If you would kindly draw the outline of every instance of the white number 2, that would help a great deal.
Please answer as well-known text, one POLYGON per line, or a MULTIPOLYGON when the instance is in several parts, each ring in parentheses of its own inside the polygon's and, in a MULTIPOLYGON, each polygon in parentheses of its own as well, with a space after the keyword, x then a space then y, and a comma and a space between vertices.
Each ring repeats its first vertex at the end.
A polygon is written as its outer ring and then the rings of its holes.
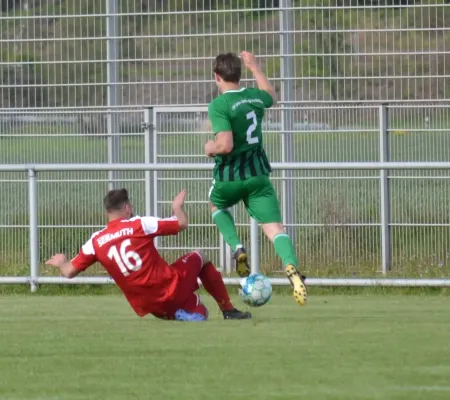
POLYGON ((252 133, 256 130, 257 126, 257 119, 256 115, 254 111, 252 111, 246 114, 246 116, 247 120, 252 119, 253 121, 252 123, 247 130, 247 140, 248 144, 255 144, 259 142, 259 141, 258 137, 252 137, 252 133))
POLYGON ((128 276, 131 271, 138 271, 142 266, 142 260, 140 256, 136 252, 132 251, 126 251, 127 247, 131 245, 131 240, 126 238, 120 245, 120 249, 118 252, 117 246, 112 246, 108 253, 108 257, 116 262, 122 272, 124 276, 128 276), (130 261, 134 259, 134 264, 130 261))

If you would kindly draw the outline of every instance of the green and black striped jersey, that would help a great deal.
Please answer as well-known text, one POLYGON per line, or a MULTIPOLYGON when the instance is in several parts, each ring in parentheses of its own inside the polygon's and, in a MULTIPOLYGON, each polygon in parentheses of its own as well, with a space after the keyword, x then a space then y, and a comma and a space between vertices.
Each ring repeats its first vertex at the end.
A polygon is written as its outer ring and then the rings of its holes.
POLYGON ((244 88, 237 90, 228 90, 210 103, 208 109, 208 115, 211 122, 214 134, 226 131, 232 131, 234 146, 232 152, 226 155, 219 155, 215 156, 214 179, 218 181, 227 181, 244 180, 254 176, 267 175, 271 172, 270 163, 263 147, 262 125, 265 109, 272 106, 273 100, 270 94, 265 91, 253 88, 244 88))

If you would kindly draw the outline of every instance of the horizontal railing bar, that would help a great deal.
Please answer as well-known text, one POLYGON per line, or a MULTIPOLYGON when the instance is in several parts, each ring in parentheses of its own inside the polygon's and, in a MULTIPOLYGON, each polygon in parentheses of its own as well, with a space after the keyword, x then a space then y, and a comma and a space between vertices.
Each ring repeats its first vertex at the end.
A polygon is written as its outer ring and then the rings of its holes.
MULTIPOLYGON (((280 130, 275 130, 269 127, 263 127, 264 135, 277 135, 281 133, 302 134, 312 134, 312 135, 321 133, 332 134, 341 134, 364 133, 379 134, 379 129, 375 128, 371 129, 360 129, 356 128, 348 129, 344 128, 314 129, 304 130, 306 129, 281 130, 281 122, 277 121, 271 121, 267 124, 280 124, 280 130)), ((203 135, 211 133, 207 131, 190 131, 186 130, 181 132, 171 131, 158 131, 158 136, 179 136, 187 134, 194 135, 203 135)), ((428 132, 432 133, 437 132, 447 132, 449 129, 436 129, 428 128, 426 129, 417 129, 416 132, 428 132)), ((406 129, 394 129, 390 131, 394 134, 399 130, 406 133, 414 131, 404 128, 406 129)), ((320 124, 327 125, 327 122, 312 122, 310 123, 298 123, 307 125, 312 124, 320 124)), ((193 124, 195 123, 206 122, 209 120, 197 121, 193 120, 188 122, 193 124)), ((173 123, 184 124, 189 123, 187 122, 174 120, 173 123)), ((299 109, 290 109, 290 111, 303 111, 299 109)))
MULTIPOLYGON (((430 98, 426 99, 394 99, 378 100, 362 99, 355 102, 355 100, 301 100, 278 101, 279 106, 273 108, 270 110, 282 110, 282 105, 287 105, 290 110, 303 110, 308 109, 317 110, 336 109, 343 110, 374 109, 379 107, 379 105, 384 104, 389 108, 394 108, 398 109, 407 108, 416 108, 418 104, 427 107, 450 108, 450 99, 446 98, 430 98)), ((110 112, 125 113, 140 113, 144 108, 154 107, 155 111, 164 113, 173 112, 203 112, 207 111, 208 103, 195 103, 187 105, 183 107, 167 104, 151 105, 152 104, 145 105, 139 104, 108 106, 62 106, 33 108, 13 107, 0 109, 0 115, 21 114, 21 115, 40 114, 44 115, 48 114, 87 113, 106 113, 110 112)))
POLYGON ((195 246, 178 246, 180 247, 172 246, 161 246, 156 250, 161 251, 171 250, 169 251, 180 250, 191 251, 196 248, 201 247, 202 250, 213 250, 217 251, 220 250, 220 247, 215 247, 195 246))
MULTIPOLYGON (((277 181, 318 181, 341 180, 379 180, 379 176, 369 175, 364 175, 360 176, 317 176, 307 177, 303 176, 293 177, 282 177, 272 176, 270 180, 277 181)), ((119 182, 145 182, 144 178, 125 178, 123 179, 52 179, 39 179, 37 183, 47 183, 51 184, 58 183, 96 183, 119 182)), ((450 175, 446 176, 439 175, 435 176, 424 175, 424 176, 417 175, 409 176, 389 175, 387 179, 396 180, 446 180, 450 179, 450 175)), ((0 183, 27 183, 28 179, 0 179, 0 183)), ((181 177, 173 177, 169 178, 159 177, 158 181, 179 182, 181 177)), ((211 182, 211 177, 195 177, 195 181, 200 181, 211 182)), ((18 172, 16 171, 5 171, 8 172, 18 172)))
MULTIPOLYGON (((81 133, 83 132, 75 133, 34 133, 36 134, 25 133, 17 132, 19 133, 8 134, 4 134, 0 133, 0 138, 12 138, 16 139, 35 138, 35 137, 42 138, 40 137, 59 139, 71 138, 75 137, 80 139, 91 138, 98 138, 117 137, 122 138, 141 137, 145 137, 145 133, 135 132, 137 133, 81 133)), ((16 125, 22 126, 26 125, 30 125, 34 126, 39 131, 39 122, 28 122, 24 123, 21 121, 16 125)), ((9 125, 7 122, 3 125, 9 125)), ((136 121, 136 124, 140 123, 136 121)), ((60 124, 54 124, 57 126, 60 124)), ((1 118, 0 121, 1 124, 1 118)))
MULTIPOLYGON (((101 82, 65 83, 52 83, 51 85, 33 84, 1 84, 0 88, 18 88, 67 87, 85 87, 89 86, 93 87, 104 86, 126 86, 142 84, 142 81, 126 81, 110 82, 105 81, 101 82)), ((432 76, 428 75, 404 75, 400 76, 396 75, 388 75, 384 76, 380 75, 368 76, 356 76, 351 79, 355 81, 373 79, 381 80, 398 79, 425 79, 450 78, 450 74, 436 74, 432 76)), ((270 77, 270 81, 329 81, 330 77, 301 76, 303 77, 270 77)), ((184 84, 188 83, 193 84, 210 84, 216 82, 211 79, 199 79, 194 81, 178 80, 163 80, 155 82, 147 82, 147 84, 184 84)), ((350 79, 346 76, 333 76, 333 80, 342 81, 350 79)), ((250 79, 244 79, 240 82, 254 82, 250 79)), ((350 102, 355 103, 355 99, 350 102)), ((304 100, 298 102, 304 102, 304 100)))
MULTIPOLYGON (((387 51, 371 52, 342 52, 338 54, 341 56, 350 56, 354 57, 369 56, 397 56, 404 55, 408 56, 423 55, 435 55, 448 54, 448 51, 442 50, 433 50, 429 51, 421 50, 413 51, 401 51, 391 52, 387 51)), ((198 56, 196 57, 176 57, 134 58, 118 59, 114 61, 117 63, 136 63, 151 62, 156 63, 160 62, 209 61, 213 61, 216 56, 198 56)), ((15 61, 0 61, 0 65, 12 65, 10 66, 22 65, 71 64, 80 64, 109 63, 108 59, 96 59, 70 60, 59 60, 15 61)), ((273 58, 306 57, 328 57, 336 56, 336 53, 329 53, 325 52, 321 53, 315 52, 310 52, 300 53, 294 52, 287 54, 264 54, 256 57, 259 58, 273 58)))
MULTIPOLYGON (((308 286, 348 287, 372 287, 376 286, 381 287, 450 287, 450 279, 365 279, 351 278, 347 279, 338 277, 339 278, 307 278, 305 282, 308 286)), ((101 285, 106 284, 114 284, 113 278, 106 277, 79 277, 71 279, 60 277, 36 277, 33 281, 38 284, 97 284, 101 285)), ((0 284, 27 284, 31 283, 31 277, 0 277, 0 284)), ((285 278, 269 278, 273 286, 289 286, 290 282, 285 278)), ((241 278, 230 278, 224 277, 224 283, 228 285, 239 285, 241 278)))
MULTIPOLYGON (((320 227, 326 228, 331 227, 379 227, 382 223, 371 223, 344 223, 343 224, 335 223, 326 224, 322 223, 287 223, 283 226, 290 227, 305 227, 307 228, 320 227)), ((106 226, 102 225, 38 225, 39 229, 102 229, 106 226)), ((397 222, 393 223, 389 223, 388 226, 399 227, 450 227, 450 223, 425 223, 403 222, 397 222)), ((0 225, 0 229, 28 229, 30 225, 26 224, 10 225, 6 224, 0 225)), ((194 228, 198 227, 202 228, 213 227, 217 226, 214 224, 189 224, 190 228, 194 228)), ((251 225, 248 223, 235 223, 235 227, 247 227, 251 225)))
MULTIPOLYGON (((289 7, 280 6, 276 7, 254 8, 250 7, 240 8, 195 9, 183 10, 170 10, 165 11, 151 10, 144 10, 121 13, 79 13, 28 14, 13 15, 0 16, 0 20, 7 20, 48 19, 71 18, 75 19, 88 18, 111 17, 111 16, 120 17, 154 17, 158 16, 161 17, 182 16, 204 14, 238 14, 254 12, 262 12, 266 13, 284 11, 324 11, 359 10, 363 11, 372 10, 394 10, 400 7, 396 4, 387 5, 389 4, 352 5, 305 5, 293 5, 289 7)), ((408 4, 408 9, 419 8, 438 8, 443 10, 446 4, 432 4, 434 3, 424 4, 408 4)))
POLYGON ((104 106, 93 105, 91 106, 66 106, 44 107, 32 107, 28 108, 18 107, 4 108, 0 109, 0 115, 5 114, 18 114, 22 115, 37 114, 60 114, 77 113, 85 115, 88 114, 117 112, 118 113, 136 113, 139 117, 146 106, 141 105, 126 105, 104 106))
MULTIPOLYGON (((312 176, 284 177, 272 176, 270 180, 277 181, 314 181, 347 180, 374 180, 378 181, 380 176, 368 175, 362 175, 360 176, 312 176)), ((144 178, 105 179, 61 179, 39 179, 37 183, 46 183, 50 184, 59 183, 96 183, 119 182, 145 182, 144 178)), ((450 175, 445 176, 441 175, 436 176, 424 175, 425 176, 417 175, 410 176, 390 175, 389 174, 388 179, 395 180, 446 180, 450 179, 450 175)), ((0 179, 0 183, 18 183, 23 184, 29 181, 26 179, 0 179)), ((167 178, 159 176, 158 181, 176 182, 180 182, 180 177, 173 177, 167 178)), ((195 181, 211 182, 211 177, 194 177, 195 181)), ((18 172, 16 171, 0 171, 3 172, 18 172)), ((142 172, 138 170, 137 172, 142 172)))
MULTIPOLYGON (((68 164, 4 164, 0 165, 0 172, 25 172, 31 170, 38 172, 62 171, 165 171, 212 171, 214 163, 174 163, 146 164, 142 163, 92 164, 68 164)), ((271 164, 273 170, 383 170, 387 169, 394 170, 430 170, 450 169, 450 162, 319 162, 315 163, 275 163, 271 164)))
MULTIPOLYGON (((136 39, 175 39, 190 38, 219 37, 223 36, 224 32, 201 32, 197 33, 167 33, 138 35, 108 36, 77 36, 69 37, 58 36, 49 38, 47 37, 32 38, 16 37, 11 37, 7 39, 0 39, 0 43, 43 42, 58 42, 91 41, 136 39)), ((406 28, 400 27, 398 28, 384 27, 382 28, 368 28, 364 29, 352 28, 330 29, 301 29, 302 34, 331 33, 343 33, 345 34, 367 32, 365 33, 375 33, 384 32, 382 33, 404 32, 406 28)), ((273 36, 283 34, 298 34, 299 30, 260 30, 251 32, 233 31, 228 31, 227 36, 240 36, 244 35, 248 37, 255 36, 263 37, 269 35, 273 36)), ((432 27, 408 27, 408 33, 413 32, 446 32, 450 30, 450 27, 443 26, 438 28, 432 27)))
MULTIPOLYGON (((182 16, 204 14, 238 14, 254 12, 262 12, 266 13, 284 11, 324 11, 359 10, 363 11, 372 10, 394 10, 400 7, 396 4, 387 5, 389 4, 352 5, 305 5, 293 5, 289 7, 277 6, 279 7, 251 8, 253 7, 237 8, 197 9, 160 11, 156 10, 146 10, 134 11, 123 13, 78 13, 29 14, 13 15, 0 16, 0 20, 9 20, 46 19, 71 18, 75 19, 88 18, 111 17, 111 16, 120 17, 154 17, 158 16, 162 17, 166 16, 169 17, 177 15, 182 16)), ((443 9, 448 6, 445 4, 432 4, 434 3, 424 4, 408 4, 408 9, 419 8, 436 8, 443 9)))

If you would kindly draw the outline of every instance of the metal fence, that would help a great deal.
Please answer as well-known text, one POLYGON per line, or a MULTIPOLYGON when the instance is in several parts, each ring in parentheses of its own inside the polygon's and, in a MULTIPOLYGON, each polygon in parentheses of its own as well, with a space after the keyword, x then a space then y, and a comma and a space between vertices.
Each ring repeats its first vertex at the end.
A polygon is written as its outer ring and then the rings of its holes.
MULTIPOLYGON (((143 171, 211 171, 211 165, 189 163, 189 164, 130 164, 56 164, 28 166, 24 165, 0 165, 0 171, 13 172, 28 172, 28 208, 29 230, 29 247, 30 263, 29 276, 13 277, 0 277, 0 283, 29 283, 33 292, 36 290, 39 283, 85 283, 98 284, 113 283, 110 277, 101 277, 79 278, 71 281, 60 277, 44 277, 40 274, 39 263, 39 216, 38 183, 37 174, 50 171, 134 171, 138 170, 143 171)), ((273 164, 274 170, 371 170, 382 171, 380 184, 384 186, 383 171, 390 170, 450 170, 450 162, 418 163, 394 163, 384 162, 370 163, 299 163, 273 164)), ((392 280, 374 279, 328 279, 314 278, 307 280, 307 284, 316 285, 343 285, 348 286, 377 285, 400 286, 450 286, 450 279, 396 279, 392 280)), ((252 219, 250 232, 251 254, 253 259, 257 258, 261 249, 258 239, 258 228, 256 222, 252 219)), ((382 221, 380 225, 382 238, 389 237, 389 223, 382 221)), ((272 280, 274 284, 289 284, 287 279, 276 278, 272 280)), ((389 249, 382 243, 382 258, 389 254, 389 249)), ((259 272, 259 263, 252 262, 252 272, 259 272)), ((239 283, 239 278, 231 279, 227 277, 226 283, 239 283)), ((382 219, 386 219, 386 213, 382 211, 382 219)))
MULTIPOLYGON (((271 160, 278 165, 272 176, 283 207, 284 222, 293 238, 305 272, 312 278, 328 278, 317 282, 343 282, 331 278, 373 278, 383 274, 397 278, 443 278, 448 276, 450 223, 448 205, 450 201, 449 170, 444 163, 450 161, 449 124, 449 105, 348 105, 291 107, 289 113, 294 117, 293 131, 285 130, 283 124, 284 108, 268 110, 263 128, 265 145, 271 160), (428 162, 432 169, 389 169, 372 163, 428 162), (289 169, 291 163, 303 163, 303 169, 289 169), (362 168, 345 168, 342 163, 356 163, 362 168), (288 152, 294 156, 292 160, 285 159, 288 152)), ((110 110, 106 108, 84 110, 0 111, 0 161, 15 166, 16 172, 0 172, 1 197, 0 210, 0 267, 7 275, 26 276, 31 264, 29 231, 34 219, 29 216, 29 181, 23 172, 25 163, 32 169, 45 163, 35 182, 38 198, 37 224, 40 275, 47 279, 56 272, 42 264, 52 253, 61 251, 73 255, 94 230, 101 228, 104 222, 101 199, 110 187, 123 186, 129 188, 138 214, 171 215, 170 200, 182 187, 190 190, 187 207, 192 223, 188 233, 178 238, 165 238, 158 243, 159 250, 171 261, 191 248, 204 247, 228 277, 232 271, 231 252, 221 238, 210 217, 207 195, 211 182, 211 161, 202 155, 204 140, 211 135, 205 107, 154 107, 110 110), (121 132, 108 134, 108 122, 113 118, 121 132), (82 166, 92 163, 119 167, 90 169, 82 166), (158 171, 141 165, 159 165, 158 171), (130 168, 138 162, 139 168, 130 168)), ((241 237, 249 246, 253 266, 273 277, 282 276, 281 265, 270 244, 250 223, 241 204, 233 210, 241 237)), ((101 268, 94 268, 92 274, 104 274, 101 268)))
MULTIPOLYGON (((218 52, 249 50, 259 55, 265 70, 280 92, 284 103, 324 102, 425 101, 448 101, 449 86, 450 4, 443 0, 410 1, 407 6, 397 6, 402 1, 314 0, 126 0, 77 1, 59 0, 2 0, 0 40, 0 105, 4 108, 41 107, 66 107, 158 105, 205 105, 217 94, 212 75, 211 63, 218 52)), ((243 82, 252 83, 250 75, 246 74, 243 82)))
MULTIPOLYGON (((314 275, 358 276, 393 270, 398 277, 433 273, 437 276, 447 273, 449 260, 447 240, 449 236, 448 204, 450 193, 448 189, 449 171, 437 171, 291 171, 287 168, 273 173, 272 179, 280 196, 285 226, 296 244, 303 262, 314 275)), ((337 106, 294 107, 268 110, 263 126, 264 142, 270 160, 284 164, 303 162, 410 162, 419 161, 444 162, 450 159, 448 128, 449 106, 409 105, 378 106, 370 105, 341 105, 337 106), (284 122, 287 112, 292 122, 288 130, 284 122)), ((209 162, 202 154, 205 137, 210 132, 206 108, 159 107, 153 110, 154 129, 151 133, 154 152, 152 163, 209 162)), ((155 213, 171 211, 167 207, 174 193, 186 182, 195 194, 196 213, 209 230, 203 235, 218 243, 208 212, 206 194, 211 184, 210 173, 167 171, 154 173, 155 213)), ((261 235, 260 268, 273 274, 281 271, 280 263, 266 239, 261 235)), ((242 236, 248 239, 250 228, 246 211, 241 205, 233 211, 242 236)), ((226 268, 230 267, 230 250, 226 247, 224 258, 226 268)), ((206 228, 198 227, 199 232, 206 228)))
MULTIPOLYGON (((204 138, 210 133, 204 106, 217 94, 210 65, 218 52, 249 50, 255 52, 280 95, 281 107, 268 111, 265 123, 265 144, 272 161, 280 163, 403 162, 445 162, 449 160, 449 87, 450 5, 443 0, 427 0, 405 7, 387 1, 327 0, 177 0, 25 1, 1 0, 0 21, 0 164, 51 164, 208 163, 201 154, 204 138)), ((442 278, 449 275, 449 170, 323 169, 275 170, 273 180, 281 199, 285 222, 309 277, 375 277, 381 271, 396 277, 442 278)), ((231 266, 230 254, 209 217, 206 194, 210 185, 210 171, 189 170, 68 170, 40 172, 36 183, 38 190, 37 232, 39 236, 39 261, 57 250, 73 254, 89 233, 104 223, 99 201, 108 187, 128 186, 140 213, 167 214, 172 194, 186 184, 190 192, 188 210, 193 217, 193 226, 180 242, 172 238, 157 243, 166 256, 173 257, 200 244, 212 253, 215 261, 229 274, 231 266)), ((26 276, 30 264, 29 243, 28 181, 22 172, 0 172, 0 267, 5 274, 26 276)), ((266 238, 253 235, 243 207, 234 209, 240 235, 261 252, 252 255, 253 264, 275 277, 281 271, 279 262, 266 238)), ((49 279, 54 272, 40 263, 40 274, 49 279)), ((247 72, 243 75, 244 85, 255 84, 247 72)))

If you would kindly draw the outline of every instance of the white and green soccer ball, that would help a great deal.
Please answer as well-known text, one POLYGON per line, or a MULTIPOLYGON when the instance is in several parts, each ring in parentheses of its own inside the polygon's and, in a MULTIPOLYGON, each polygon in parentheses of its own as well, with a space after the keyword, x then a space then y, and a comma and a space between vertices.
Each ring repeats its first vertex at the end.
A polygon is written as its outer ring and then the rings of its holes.
POLYGON ((270 299, 272 295, 272 286, 270 280, 265 276, 263 274, 257 273, 244 278, 240 281, 240 285, 239 294, 245 303, 250 306, 254 307, 258 307, 262 306, 267 303, 270 299))

